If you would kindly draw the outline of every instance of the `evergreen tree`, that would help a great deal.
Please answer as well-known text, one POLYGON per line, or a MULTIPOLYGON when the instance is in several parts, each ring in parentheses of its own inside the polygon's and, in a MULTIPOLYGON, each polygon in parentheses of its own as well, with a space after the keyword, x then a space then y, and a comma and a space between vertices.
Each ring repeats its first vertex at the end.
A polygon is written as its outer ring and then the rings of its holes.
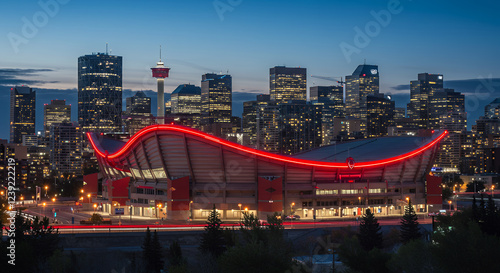
POLYGON ((151 233, 149 227, 148 227, 146 231, 146 233, 145 237, 143 241, 142 250, 143 248, 143 260, 145 267, 145 271, 148 272, 152 271, 151 265, 150 265, 149 261, 149 257, 153 256, 152 255, 152 250, 151 245, 152 247, 152 242, 151 233))
POLYGON ((480 215, 476 200, 475 193, 473 194, 472 211, 473 220, 477 223, 479 222, 480 215))
POLYGON ((142 249, 143 247, 143 259, 145 266, 145 272, 160 272, 163 267, 162 249, 158 237, 156 230, 152 238, 151 233, 148 226, 146 233, 146 235, 144 239, 142 249))
POLYGON ((268 228, 271 232, 275 232, 280 234, 281 236, 282 234, 284 229, 283 224, 283 220, 280 213, 275 212, 273 215, 269 216, 267 216, 268 228))
POLYGON ((203 252, 212 254, 216 257, 220 256, 226 249, 225 244, 223 230, 221 227, 222 222, 219 218, 219 214, 216 210, 215 204, 206 222, 205 231, 202 235, 200 246, 200 250, 203 252))
POLYGON ((366 209, 366 213, 362 217, 360 224, 360 228, 358 236, 361 245, 365 251, 369 251, 375 248, 381 248, 383 239, 382 234, 380 231, 381 227, 380 227, 378 222, 374 215, 370 209, 366 209))
POLYGON ((240 226, 240 230, 242 234, 243 239, 248 243, 253 242, 264 241, 267 245, 267 234, 265 229, 261 225, 258 218, 252 213, 243 212, 243 220, 240 226))
POLYGON ((151 267, 153 271, 151 272, 160 272, 163 268, 164 262, 163 260, 162 249, 158 236, 156 229, 154 232, 153 238, 151 242, 151 252, 152 256, 150 257, 150 261, 151 267))
POLYGON ((182 251, 179 243, 177 242, 179 241, 175 241, 170 245, 169 250, 169 261, 171 266, 179 266, 183 264, 184 262, 183 256, 182 255, 182 251))
POLYGON ((483 228, 483 232, 490 235, 495 235, 499 236, 500 234, 500 216, 497 208, 494 201, 493 200, 491 195, 488 195, 488 200, 486 205, 484 221, 482 228, 483 228))
MULTIPOLYGON (((58 230, 49 225, 51 221, 46 217, 40 220, 37 216, 32 221, 21 216, 20 211, 18 211, 14 218, 15 224, 15 247, 16 253, 15 262, 15 266, 10 267, 10 272, 14 273, 19 272, 41 272, 46 268, 50 266, 49 259, 56 253, 61 250, 59 243, 60 240, 58 230)), ((4 242, 0 242, 0 247, 2 247, 0 254, 3 256, 0 261, 7 263, 7 261, 3 258, 7 258, 8 244, 1 244, 4 242)))
POLYGON ((480 204, 479 211, 479 221, 480 223, 484 222, 486 215, 486 207, 483 194, 481 194, 480 204))
POLYGON ((401 220, 400 232, 401 236, 401 241, 404 243, 410 242, 409 241, 421 238, 422 235, 420 231, 420 227, 418 222, 418 218, 412 205, 411 200, 409 200, 408 204, 405 208, 405 213, 401 220))
POLYGON ((269 225, 261 226, 259 219, 252 214, 244 213, 244 221, 240 228, 241 236, 243 243, 238 243, 234 246, 228 249, 219 259, 220 272, 238 272, 242 273, 247 272, 260 272, 264 273, 271 272, 289 272, 292 265, 292 258, 290 246, 283 237, 283 225, 278 213, 268 218, 269 225))

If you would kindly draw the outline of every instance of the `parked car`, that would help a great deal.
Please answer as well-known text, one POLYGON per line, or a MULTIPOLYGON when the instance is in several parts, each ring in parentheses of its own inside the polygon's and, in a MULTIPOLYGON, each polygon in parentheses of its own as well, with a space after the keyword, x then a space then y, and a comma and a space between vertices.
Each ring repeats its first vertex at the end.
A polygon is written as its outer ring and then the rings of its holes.
POLYGON ((289 215, 284 219, 289 220, 299 220, 300 218, 300 216, 298 215, 289 215))

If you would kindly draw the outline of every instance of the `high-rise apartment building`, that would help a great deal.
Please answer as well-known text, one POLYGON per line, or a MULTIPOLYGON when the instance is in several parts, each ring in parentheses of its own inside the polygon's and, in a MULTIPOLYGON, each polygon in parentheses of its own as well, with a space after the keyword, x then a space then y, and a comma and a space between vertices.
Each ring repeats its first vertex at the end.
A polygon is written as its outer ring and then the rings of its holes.
POLYGON ((224 135, 226 130, 231 130, 232 102, 232 77, 229 75, 221 75, 208 73, 202 76, 201 89, 201 122, 204 131, 220 136, 224 135))
POLYGON ((455 110, 444 113, 438 118, 439 122, 439 128, 442 130, 448 130, 449 136, 441 142, 440 149, 434 164, 439 167, 446 168, 445 171, 459 173, 461 168, 461 159, 465 157, 465 153, 464 146, 467 140, 467 113, 461 109, 455 109, 455 110))
POLYGON ((485 117, 480 117, 472 127, 473 148, 475 160, 475 173, 482 173, 491 172, 494 168, 493 157, 497 158, 499 156, 494 154, 497 149, 500 148, 500 118, 495 113, 498 106, 499 98, 497 98, 491 103, 485 106, 485 117))
POLYGON ((143 91, 138 91, 134 96, 126 98, 126 111, 128 115, 139 115, 150 116, 151 114, 151 98, 146 95, 143 91))
POLYGON ((44 104, 44 129, 45 137, 50 137, 50 128, 52 124, 59 123, 69 123, 71 120, 71 105, 66 105, 65 100, 51 100, 51 104, 44 104))
POLYGON ((201 88, 197 86, 188 84, 182 84, 177 87, 171 94, 171 114, 201 114, 201 88))
POLYGON ((375 95, 379 93, 379 71, 377 65, 370 65, 362 64, 364 65, 359 65, 352 75, 346 77, 346 96, 345 100, 346 108, 346 115, 353 118, 357 118, 362 120, 366 120, 367 109, 366 98, 369 95, 375 95))
POLYGON ((270 100, 270 95, 260 94, 262 95, 257 95, 257 100, 253 101, 248 101, 243 103, 242 124, 242 132, 248 136, 250 146, 254 146, 257 142, 257 114, 261 106, 266 105, 270 100))
POLYGON ((452 89, 444 89, 440 90, 436 90, 433 94, 429 99, 429 104, 428 119, 429 129, 435 129, 440 128, 440 117, 445 114, 454 111, 458 111, 465 112, 465 96, 458 92, 456 92, 452 89))
POLYGON ((278 103, 275 101, 270 101, 265 103, 258 106, 258 110, 256 118, 257 128, 257 148, 261 150, 267 151, 273 153, 280 153, 280 141, 281 137, 280 132, 280 109, 278 103))
POLYGON ((434 95, 434 93, 443 89, 443 75, 439 74, 434 74, 422 73, 418 75, 418 80, 410 82, 410 102, 407 106, 408 116, 418 122, 420 128, 427 129, 433 129, 431 128, 438 125, 435 121, 431 121, 430 114, 430 105, 431 99, 434 95))
POLYGON ((126 98, 126 111, 124 112, 122 117, 125 131, 131 135, 133 135, 145 127, 146 127, 155 123, 154 119, 151 112, 151 98, 146 95, 143 91, 138 91, 134 96, 126 98))
POLYGON ((279 103, 277 104, 286 103, 291 100, 301 100, 306 101, 307 97, 307 72, 306 68, 302 68, 298 67, 296 68, 281 66, 277 66, 270 69, 270 94, 271 100, 277 101, 279 103))
POLYGON ((342 85, 338 85, 340 86, 316 86, 310 87, 310 101, 325 101, 325 100, 333 102, 339 104, 343 104, 344 100, 343 98, 344 94, 344 89, 342 85))
POLYGON ((257 140, 258 148, 270 152, 284 154, 293 154, 318 147, 322 144, 322 105, 310 103, 306 103, 303 99, 298 101, 290 101, 285 104, 279 104, 275 101, 270 101, 266 104, 260 106, 257 115, 257 140))
POLYGON ((322 145, 327 145, 331 144, 331 142, 336 140, 336 136, 334 133, 334 118, 345 118, 345 113, 344 104, 328 100, 319 100, 311 101, 311 104, 321 107, 321 114, 322 118, 321 127, 322 145))
POLYGON ((396 120, 406 118, 406 108, 404 107, 395 107, 394 115, 394 119, 396 120))
POLYGON ((322 106, 302 101, 289 101, 288 103, 279 105, 280 116, 279 121, 280 143, 280 153, 290 155, 309 150, 319 147, 322 143, 321 127, 322 123, 322 106))
POLYGON ((51 126, 50 135, 51 139, 50 144, 50 159, 51 169, 56 171, 60 174, 74 174, 76 175, 81 173, 82 165, 82 132, 80 127, 75 123, 56 123, 51 126))
POLYGON ((29 87, 25 86, 18 86, 11 88, 10 99, 10 143, 22 143, 22 135, 35 135, 35 124, 36 102, 36 91, 29 87))
POLYGON ((110 55, 106 53, 93 53, 95 54, 82 56, 78 58, 78 120, 83 131, 106 132, 120 131, 122 123, 121 115, 122 113, 122 57, 110 55))
POLYGON ((494 118, 500 119, 500 98, 496 98, 496 99, 486 106, 485 107, 485 118, 495 119, 494 118))
POLYGON ((388 98, 384 96, 385 95, 380 93, 376 95, 367 95, 367 136, 371 138, 386 136, 388 135, 388 128, 394 124, 394 116, 395 102, 388 98))

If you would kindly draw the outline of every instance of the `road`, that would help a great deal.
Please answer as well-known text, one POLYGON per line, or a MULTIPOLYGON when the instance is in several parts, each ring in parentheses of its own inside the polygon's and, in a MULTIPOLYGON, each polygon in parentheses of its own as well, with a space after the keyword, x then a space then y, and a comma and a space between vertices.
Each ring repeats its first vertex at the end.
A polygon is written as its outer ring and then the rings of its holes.
MULTIPOLYGON (((164 220, 160 221, 156 219, 135 217, 130 221, 129 217, 123 217, 121 220, 122 225, 118 225, 118 216, 112 216, 113 225, 104 225, 92 226, 80 225, 80 220, 84 220, 89 218, 92 211, 80 212, 74 206, 54 203, 47 203, 47 206, 30 207, 23 212, 30 215, 41 217, 45 216, 49 217, 51 224, 58 228, 60 233, 75 233, 130 232, 144 232, 148 226, 151 230, 166 231, 186 231, 203 230, 205 226, 204 221, 193 222, 164 220), (72 218, 74 218, 74 224, 72 224, 72 218)), ((351 217, 349 218, 316 221, 302 220, 284 220, 284 229, 307 229, 333 227, 358 226, 360 222, 351 217)), ((400 217, 381 217, 377 219, 381 226, 400 225, 400 217)), ((422 224, 428 224, 432 223, 432 219, 419 214, 419 222, 422 224)), ((226 222, 223 226, 228 228, 233 227, 239 227, 239 222, 226 222)))

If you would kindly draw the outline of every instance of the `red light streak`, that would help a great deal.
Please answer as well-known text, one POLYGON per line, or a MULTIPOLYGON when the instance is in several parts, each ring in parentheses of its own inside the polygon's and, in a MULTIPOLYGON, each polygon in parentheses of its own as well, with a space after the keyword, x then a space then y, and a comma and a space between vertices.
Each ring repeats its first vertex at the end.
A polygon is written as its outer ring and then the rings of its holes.
MULTIPOLYGON (((133 146, 140 142, 142 137, 150 133, 157 131, 171 131, 183 133, 199 137, 215 143, 240 151, 261 157, 278 161, 306 166, 311 166, 327 168, 334 168, 349 169, 348 165, 343 163, 317 161, 300 159, 286 156, 279 155, 253 149, 216 137, 212 136, 200 131, 187 127, 176 125, 153 125, 144 128, 133 136, 120 150, 112 154, 107 154, 97 148, 95 141, 92 136, 88 131, 87 136, 95 152, 100 156, 108 160, 117 159, 125 155, 131 150, 133 146)), ((394 157, 380 160, 363 162, 357 162, 355 168, 375 167, 398 162, 418 155, 429 149, 441 141, 449 132, 445 131, 431 142, 413 151, 394 157)))

